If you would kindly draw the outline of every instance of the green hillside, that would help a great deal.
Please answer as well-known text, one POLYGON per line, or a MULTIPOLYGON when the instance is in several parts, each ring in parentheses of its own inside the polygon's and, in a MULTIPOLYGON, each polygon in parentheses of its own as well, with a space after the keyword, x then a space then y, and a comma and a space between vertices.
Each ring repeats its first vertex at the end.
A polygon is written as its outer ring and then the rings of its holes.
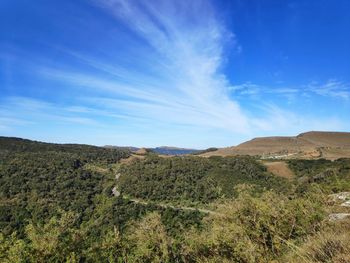
POLYGON ((0 262, 273 262, 348 262, 350 239, 346 234, 349 230, 349 220, 328 221, 329 213, 350 213, 347 207, 342 207, 338 201, 330 199, 329 194, 350 191, 350 159, 340 159, 335 161, 317 160, 292 160, 287 163, 296 176, 290 180, 270 174, 259 160, 246 156, 205 158, 194 156, 163 158, 149 152, 144 158, 125 163, 119 161, 129 156, 129 152, 122 149, 109 149, 85 145, 68 145, 50 144, 19 139, 1 137, 0 142, 0 262))
POLYGON ((119 170, 121 175, 118 184, 121 192, 130 196, 143 199, 163 201, 177 201, 205 203, 209 203, 219 198, 228 197, 232 197, 236 194, 235 189, 236 186, 244 183, 253 185, 256 191, 260 191, 270 189, 279 189, 287 190, 288 182, 282 178, 279 178, 267 173, 266 168, 251 157, 246 156, 240 157, 212 157, 208 158, 194 157, 185 157, 163 158, 154 155, 150 155, 142 160, 136 160, 130 165, 122 165, 119 170))

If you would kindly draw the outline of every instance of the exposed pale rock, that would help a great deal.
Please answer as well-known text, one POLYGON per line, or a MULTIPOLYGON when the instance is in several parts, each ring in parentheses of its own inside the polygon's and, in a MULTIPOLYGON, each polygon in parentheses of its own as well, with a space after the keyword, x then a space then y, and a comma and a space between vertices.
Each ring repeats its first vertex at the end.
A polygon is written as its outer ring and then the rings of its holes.
POLYGON ((338 193, 329 195, 334 201, 340 200, 344 201, 348 199, 350 199, 350 192, 342 192, 338 193))
POLYGON ((118 191, 116 187, 113 187, 112 191, 113 195, 117 197, 120 196, 120 192, 118 191))
POLYGON ((348 201, 347 201, 341 204, 340 206, 346 207, 350 207, 350 200, 348 201))
POLYGON ((350 213, 334 213, 329 215, 329 220, 332 221, 336 221, 343 220, 350 216, 350 213))

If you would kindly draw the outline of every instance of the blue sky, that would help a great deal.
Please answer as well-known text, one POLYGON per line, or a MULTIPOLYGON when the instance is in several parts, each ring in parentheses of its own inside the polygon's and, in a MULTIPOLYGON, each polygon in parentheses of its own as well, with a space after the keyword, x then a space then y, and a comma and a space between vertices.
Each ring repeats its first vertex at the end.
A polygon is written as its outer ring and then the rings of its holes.
POLYGON ((1 0, 0 5, 0 135, 21 137, 51 142, 151 146, 168 145, 200 148, 229 146, 257 136, 280 135, 292 135, 311 130, 327 130, 350 131, 350 0, 300 0, 290 1, 268 0, 197 1, 173 0, 138 1, 116 0, 35 0, 1 0))

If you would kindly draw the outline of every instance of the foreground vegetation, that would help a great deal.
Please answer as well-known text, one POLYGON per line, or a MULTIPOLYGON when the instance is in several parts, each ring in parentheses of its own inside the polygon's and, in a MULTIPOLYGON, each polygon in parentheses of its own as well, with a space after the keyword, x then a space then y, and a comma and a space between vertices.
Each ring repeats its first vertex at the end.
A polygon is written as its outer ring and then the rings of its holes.
POLYGON ((310 161, 300 160, 289 161, 289 166, 296 175, 294 181, 280 178, 268 173, 258 160, 250 157, 218 157, 204 158, 193 156, 183 157, 161 158, 151 153, 141 160, 136 160, 128 164, 119 164, 119 159, 129 157, 129 152, 121 149, 109 149, 78 145, 54 145, 14 139, 0 138, 0 262, 274 262, 350 262, 350 220, 330 222, 328 216, 332 209, 328 194, 350 190, 350 160, 344 159, 335 161, 319 160, 310 161), (112 195, 115 186, 122 195, 112 195), (208 209, 196 210, 195 206, 208 209), (194 209, 184 209, 185 205, 194 209))

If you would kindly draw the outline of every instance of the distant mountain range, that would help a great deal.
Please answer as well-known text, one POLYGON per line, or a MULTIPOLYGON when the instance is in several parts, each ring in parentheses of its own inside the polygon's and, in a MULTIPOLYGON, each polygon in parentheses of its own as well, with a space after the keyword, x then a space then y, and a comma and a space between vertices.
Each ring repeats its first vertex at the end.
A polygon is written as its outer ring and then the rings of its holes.
MULTIPOLYGON (((350 132, 330 132, 313 131, 302 133, 296 136, 284 137, 279 136, 269 137, 258 137, 238 145, 219 149, 215 148, 211 148, 204 150, 163 146, 152 148, 141 148, 130 146, 114 146, 108 145, 103 148, 111 148, 128 150, 136 154, 144 154, 149 151, 157 153, 161 155, 178 155, 193 154, 204 157, 215 156, 250 155, 260 157, 264 159, 288 159, 292 158, 311 159, 323 158, 332 160, 340 158, 350 158, 350 132)), ((39 148, 45 149, 54 145, 58 147, 65 148, 75 146, 71 144, 52 144, 27 140, 25 139, 6 137, 0 137, 0 152, 12 147, 23 147, 18 150, 25 151, 27 145, 34 144, 39 148)), ((94 150, 97 146, 87 146, 94 150)), ((74 145, 77 147, 82 145, 74 145)))
POLYGON ((181 148, 168 146, 163 146, 152 148, 141 148, 130 146, 115 146, 107 145, 106 148, 116 148, 127 149, 131 151, 132 152, 136 152, 143 149, 160 154, 165 155, 176 155, 193 154, 201 152, 203 150, 185 148, 181 148))
POLYGON ((180 148, 174 147, 162 146, 160 147, 153 148, 149 149, 159 154, 168 155, 178 155, 191 154, 199 152, 201 150, 194 149, 180 148))
POLYGON ((291 158, 300 158, 307 159, 318 158, 335 159, 345 157, 350 158, 350 132, 328 132, 312 131, 310 132, 302 133, 296 136, 286 137, 259 137, 235 146, 218 149, 217 151, 213 151, 201 154, 201 156, 213 156, 217 155, 221 156, 240 155, 256 155, 267 159, 282 158, 288 159, 291 158))

